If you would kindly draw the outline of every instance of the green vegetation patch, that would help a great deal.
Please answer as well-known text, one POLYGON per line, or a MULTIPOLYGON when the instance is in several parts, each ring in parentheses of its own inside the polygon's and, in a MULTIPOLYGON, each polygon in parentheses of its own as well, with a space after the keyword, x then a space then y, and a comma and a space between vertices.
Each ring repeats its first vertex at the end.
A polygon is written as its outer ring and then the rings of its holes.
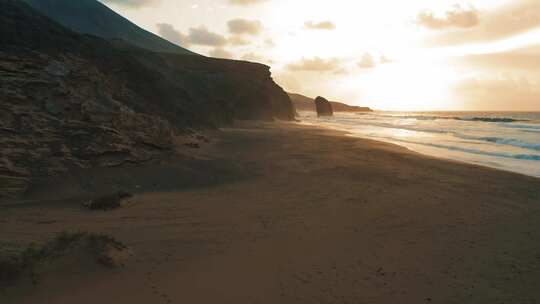
POLYGON ((39 265, 43 264, 56 262, 66 257, 73 256, 84 258, 89 257, 91 261, 108 268, 120 267, 124 265, 124 261, 132 255, 128 248, 123 244, 110 236, 102 234, 93 234, 85 232, 62 232, 53 239, 43 244, 39 245, 33 243, 24 248, 17 248, 13 246, 5 245, 0 248, 0 283, 4 283, 12 281, 26 275, 30 275, 34 284, 37 282, 36 270, 39 265))

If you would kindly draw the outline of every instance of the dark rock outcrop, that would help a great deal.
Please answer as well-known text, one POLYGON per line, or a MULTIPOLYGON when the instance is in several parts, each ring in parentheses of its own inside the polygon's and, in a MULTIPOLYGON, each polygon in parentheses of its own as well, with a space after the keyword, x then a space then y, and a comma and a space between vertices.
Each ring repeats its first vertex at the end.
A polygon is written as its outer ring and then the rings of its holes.
MULTIPOLYGON (((316 108, 315 106, 314 99, 298 94, 288 93, 294 106, 296 111, 305 111, 316 112, 316 108)), ((343 103, 334 101, 330 101, 332 108, 334 112, 370 112, 373 110, 368 107, 353 106, 343 103)))
POLYGON ((212 128, 229 123, 237 119, 293 119, 294 111, 288 95, 272 80, 268 66, 258 64, 214 59, 197 56, 157 53, 141 49, 119 41, 111 42, 96 37, 77 34, 43 16, 20 0, 0 0, 0 127, 0 196, 13 196, 25 192, 34 179, 62 174, 72 169, 118 166, 149 161, 173 150, 175 134, 185 133, 194 128, 212 128))
POLYGON ((318 96, 314 101, 315 103, 317 114, 319 117, 324 116, 333 116, 333 111, 331 103, 329 101, 322 97, 318 96))

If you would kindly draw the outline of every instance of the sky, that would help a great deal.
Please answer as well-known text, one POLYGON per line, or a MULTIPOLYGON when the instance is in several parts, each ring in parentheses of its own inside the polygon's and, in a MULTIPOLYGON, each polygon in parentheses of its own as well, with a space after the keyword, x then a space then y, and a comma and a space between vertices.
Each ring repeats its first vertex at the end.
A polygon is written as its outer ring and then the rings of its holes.
POLYGON ((381 110, 425 111, 436 110, 503 111, 540 111, 540 0, 391 0, 365 1, 335 0, 331 1, 311 0, 101 0, 105 4, 142 27, 179 45, 206 56, 259 62, 270 66, 274 80, 286 90, 312 97, 318 96, 355 105, 369 106, 381 110))

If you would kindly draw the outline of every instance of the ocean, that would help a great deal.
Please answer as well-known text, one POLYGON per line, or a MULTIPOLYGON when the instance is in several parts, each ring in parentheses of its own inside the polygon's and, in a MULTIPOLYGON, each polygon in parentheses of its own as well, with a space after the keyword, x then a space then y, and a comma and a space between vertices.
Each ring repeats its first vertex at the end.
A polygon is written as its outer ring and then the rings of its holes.
POLYGON ((540 177, 540 112, 378 112, 366 113, 336 113, 335 117, 318 118, 314 112, 300 112, 300 118, 303 123, 327 127, 348 132, 353 136, 363 137, 397 144, 423 154, 491 167, 537 177, 540 177))

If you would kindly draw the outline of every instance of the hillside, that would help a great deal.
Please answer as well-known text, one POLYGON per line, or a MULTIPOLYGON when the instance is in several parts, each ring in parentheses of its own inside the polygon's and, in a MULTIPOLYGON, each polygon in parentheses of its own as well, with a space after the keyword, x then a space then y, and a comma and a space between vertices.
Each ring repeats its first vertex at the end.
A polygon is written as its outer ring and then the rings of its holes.
MULTIPOLYGON (((309 111, 316 112, 315 108, 314 99, 298 94, 292 93, 288 93, 289 96, 295 107, 296 111, 309 111)), ((335 112, 369 112, 373 110, 368 107, 363 107, 347 105, 347 104, 339 102, 331 101, 332 107, 335 112)))
POLYGON ((290 120, 295 115, 288 95, 271 78, 269 67, 258 64, 193 56, 150 52, 124 43, 113 43, 97 37, 77 34, 52 21, 19 0, 1 0, 0 8, 0 101, 0 196, 15 196, 26 192, 34 180, 62 174, 74 169, 78 170, 99 167, 114 167, 147 162, 171 151, 176 134, 192 134, 192 129, 212 128, 231 123, 237 119, 268 120, 277 119, 290 120))
POLYGON ((23 0, 38 11, 54 20, 67 28, 79 33, 88 34, 108 39, 122 39, 136 46, 153 51, 180 54, 195 54, 141 28, 125 18, 110 9, 98 1, 94 0, 23 0))

